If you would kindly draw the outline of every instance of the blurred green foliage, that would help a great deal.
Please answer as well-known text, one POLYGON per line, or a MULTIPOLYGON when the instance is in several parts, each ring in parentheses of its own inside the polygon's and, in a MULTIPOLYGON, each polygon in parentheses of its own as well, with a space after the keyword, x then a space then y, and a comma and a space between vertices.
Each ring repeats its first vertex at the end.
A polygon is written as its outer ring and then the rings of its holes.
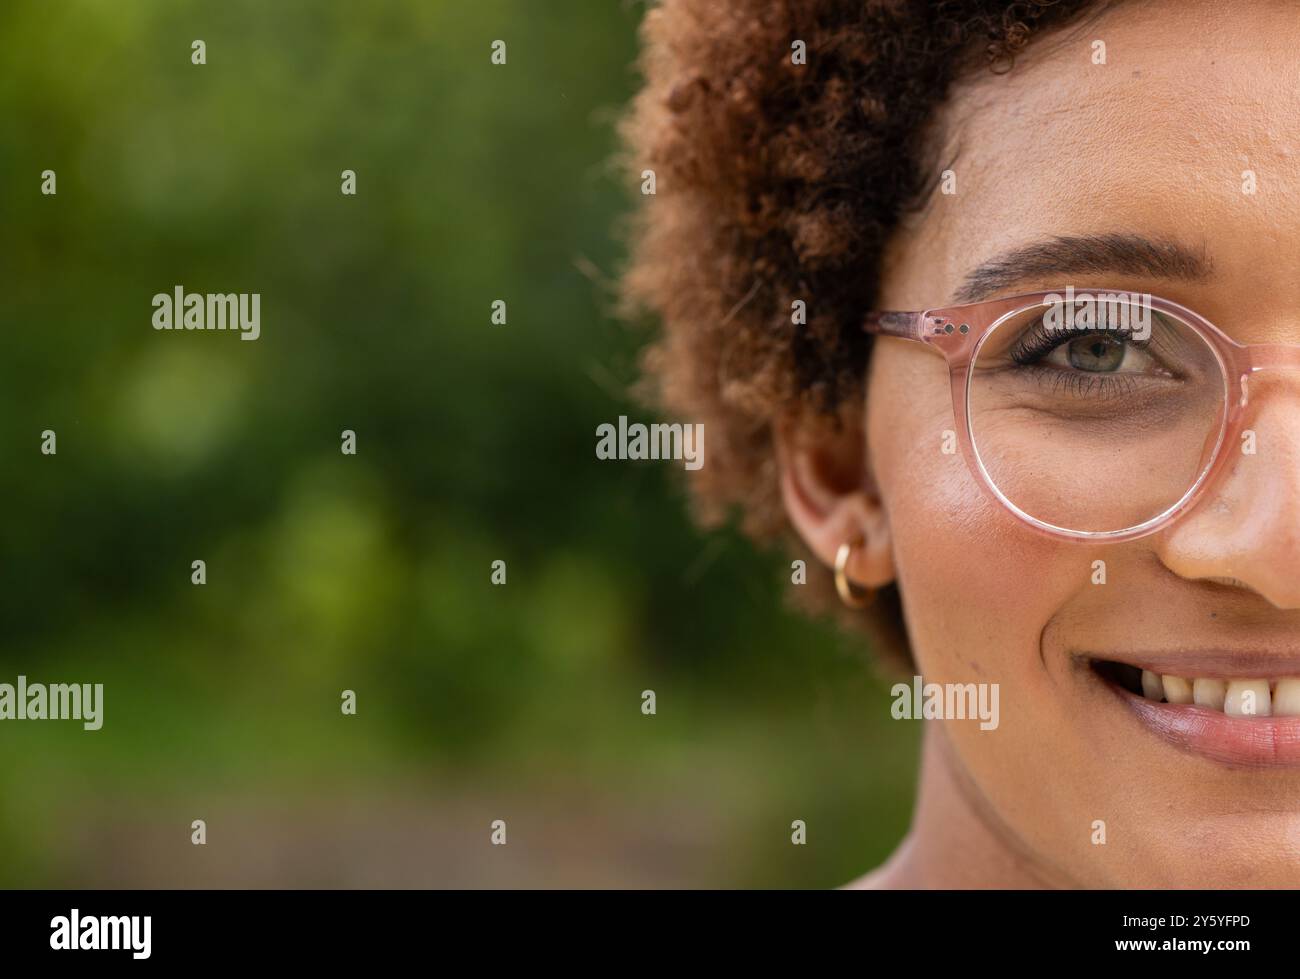
POLYGON ((104 729, 50 721, 0 724, 0 885, 398 884, 837 885, 884 858, 906 827, 914 778, 916 728, 888 721, 888 696, 853 645, 786 609, 789 559, 755 552, 733 533, 701 534, 686 516, 680 467, 595 460, 596 425, 645 411, 625 396, 645 334, 608 314, 629 188, 613 167, 614 121, 634 89, 638 5, 596 0, 369 0, 130 0, 9 0, 0 7, 0 258, 4 277, 0 492, 4 501, 0 681, 104 682, 104 729), (261 292, 262 338, 152 331, 150 298, 179 284, 194 292, 261 292), (511 826, 510 860, 486 845, 494 818, 511 826), (190 846, 192 818, 209 820, 209 846, 190 846), (790 846, 791 820, 808 821, 809 846, 790 846), (342 689, 358 691, 358 716, 340 716, 342 689), (493 299, 508 302, 508 325, 488 324, 493 299), (42 430, 57 431, 58 456, 39 454, 42 430), (339 453, 341 430, 357 431, 357 456, 339 453), (657 691, 658 715, 641 715, 641 690, 657 691), (508 562, 508 585, 489 584, 494 559, 508 562), (44 169, 57 171, 58 196, 39 193, 44 169), (207 561, 208 585, 189 583, 194 558, 207 561), (340 194, 342 170, 357 171, 358 195, 340 194), (489 64, 494 39, 507 41, 507 66, 489 64), (206 41, 207 65, 190 64, 192 40, 206 41))

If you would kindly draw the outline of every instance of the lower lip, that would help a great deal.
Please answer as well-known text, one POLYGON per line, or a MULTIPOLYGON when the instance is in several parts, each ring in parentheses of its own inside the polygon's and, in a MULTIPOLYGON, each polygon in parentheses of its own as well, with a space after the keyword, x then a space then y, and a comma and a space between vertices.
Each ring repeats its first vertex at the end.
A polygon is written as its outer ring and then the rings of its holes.
POLYGON ((1141 697, 1115 684, 1108 682, 1146 727, 1171 744, 1221 763, 1259 767, 1300 767, 1300 717, 1246 717, 1230 716, 1206 707, 1158 703, 1141 697))

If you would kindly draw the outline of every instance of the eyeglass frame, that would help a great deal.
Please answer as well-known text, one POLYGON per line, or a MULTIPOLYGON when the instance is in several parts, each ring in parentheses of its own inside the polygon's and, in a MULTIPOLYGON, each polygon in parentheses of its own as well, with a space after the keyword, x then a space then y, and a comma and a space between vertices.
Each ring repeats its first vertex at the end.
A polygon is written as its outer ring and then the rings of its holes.
MULTIPOLYGON (((866 315, 862 328, 870 335, 919 342, 936 348, 945 358, 949 368, 953 409, 963 457, 976 481, 1016 518, 1033 529, 1054 538, 1085 542, 1120 543, 1135 540, 1163 530, 1190 511, 1223 471, 1232 455, 1224 447, 1240 441, 1245 428, 1248 402, 1248 378, 1255 372, 1267 369, 1300 369, 1300 344, 1240 344, 1206 318, 1177 303, 1143 293, 1142 299, 1153 311, 1173 316, 1198 334, 1216 356, 1224 383, 1219 436, 1201 473, 1182 497, 1161 513, 1132 527, 1114 531, 1076 531, 1041 520, 1016 507, 998 488, 979 457, 970 420, 971 367, 987 339, 1007 320, 1036 306, 1047 306, 1060 301, 1067 291, 1058 289, 917 311, 876 311, 866 315), (1231 396, 1234 377, 1240 394, 1231 396)), ((1134 296, 1133 290, 1091 288, 1077 290, 1076 302, 1086 293, 1092 296, 1134 296)))

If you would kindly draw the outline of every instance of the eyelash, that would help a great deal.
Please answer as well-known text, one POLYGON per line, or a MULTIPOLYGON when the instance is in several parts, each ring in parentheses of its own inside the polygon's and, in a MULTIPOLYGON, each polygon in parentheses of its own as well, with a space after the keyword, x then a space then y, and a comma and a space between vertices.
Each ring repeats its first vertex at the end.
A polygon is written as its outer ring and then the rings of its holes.
MULTIPOLYGON (((1084 331, 1065 333, 1058 331, 1049 332, 1042 324, 1041 320, 1035 320, 1032 326, 1018 338, 1009 353, 1013 361, 1020 366, 1031 366, 1059 347, 1073 340, 1089 336, 1104 336, 1133 344, 1131 330, 1084 331)), ((1138 343, 1134 346, 1144 349, 1150 345, 1138 343)))
POLYGON ((1082 397, 1093 396, 1112 397, 1130 394, 1136 389, 1137 383, 1133 374, 1091 373, 1069 370, 1040 363, 1029 363, 1019 369, 1026 372, 1037 382, 1049 388, 1050 393, 1055 394, 1064 389, 1069 395, 1082 397))
MULTIPOLYGON (((1098 394, 1105 396, 1123 395, 1133 391, 1137 383, 1132 374, 1090 373, 1065 369, 1040 362, 1043 358, 1059 347, 1072 340, 1087 336, 1106 336, 1132 344, 1131 332, 1122 330, 1081 332, 1065 335, 1058 332, 1048 332, 1039 319, 1018 339, 1009 354, 1013 363, 1023 371, 1030 372, 1038 382, 1051 384, 1051 393, 1058 393, 1063 388, 1072 396, 1086 396, 1098 394)), ((1144 349, 1150 344, 1133 344, 1144 349)))

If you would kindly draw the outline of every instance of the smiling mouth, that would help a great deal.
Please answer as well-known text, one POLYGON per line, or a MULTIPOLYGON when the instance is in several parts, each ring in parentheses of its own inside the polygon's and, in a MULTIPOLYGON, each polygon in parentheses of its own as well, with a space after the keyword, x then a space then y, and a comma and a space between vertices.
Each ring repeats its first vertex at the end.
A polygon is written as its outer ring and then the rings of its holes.
POLYGON ((1122 700, 1146 728, 1177 747, 1223 763, 1250 766, 1300 766, 1300 676, 1194 676, 1160 672, 1127 663, 1095 659, 1090 662, 1093 672, 1122 700))

